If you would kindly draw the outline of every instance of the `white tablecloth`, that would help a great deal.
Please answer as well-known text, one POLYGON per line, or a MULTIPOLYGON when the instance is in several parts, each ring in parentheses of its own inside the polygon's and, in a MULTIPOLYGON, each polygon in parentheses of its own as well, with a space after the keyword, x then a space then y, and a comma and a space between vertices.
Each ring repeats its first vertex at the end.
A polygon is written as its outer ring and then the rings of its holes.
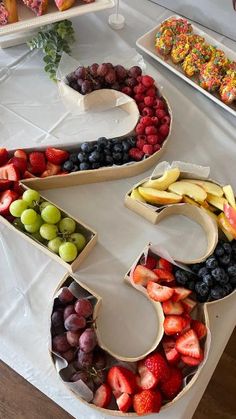
MULTIPOLYGON (((104 340, 123 355, 139 354, 146 349, 154 334, 155 317, 150 303, 136 291, 122 283, 122 278, 140 252, 149 241, 163 244, 177 257, 182 252, 198 255, 205 243, 199 228, 189 221, 174 218, 157 226, 152 225, 123 206, 123 196, 130 186, 147 175, 147 173, 134 178, 70 188, 46 191, 44 195, 97 230, 99 234, 99 243, 79 270, 78 277, 104 298, 99 321, 104 340)), ((76 418, 107 419, 108 415, 98 413, 80 402, 60 381, 51 363, 47 348, 52 294, 66 270, 35 248, 1 225, 0 259, 1 263, 0 308, 1 359, 76 418)), ((29 53, 26 46, 22 46, 0 51, 0 144, 11 148, 50 143, 78 142, 97 134, 97 126, 85 133, 84 120, 82 129, 78 119, 70 117, 60 101, 56 85, 49 81, 42 69, 42 56, 37 53, 29 53)), ((150 58, 145 56, 147 63, 147 73, 153 74, 161 83, 173 109, 174 119, 173 131, 164 159, 169 161, 180 160, 210 166, 212 178, 224 183, 231 183, 236 191, 235 169, 235 118, 226 112, 150 58)), ((78 42, 73 49, 73 55, 87 61, 93 60, 102 61, 105 56, 122 52, 134 47, 137 38, 155 25, 156 21, 172 13, 146 0, 137 2, 126 0, 121 3, 121 11, 126 19, 126 27, 118 33, 109 28, 106 21, 111 11, 84 16, 73 21, 78 42)), ((232 296, 224 302, 212 305, 209 311, 212 334, 212 344, 209 359, 196 384, 175 406, 159 414, 159 419, 190 419, 195 410, 234 327, 235 320, 232 296)), ((217 38, 236 51, 235 43, 216 34, 217 38)))

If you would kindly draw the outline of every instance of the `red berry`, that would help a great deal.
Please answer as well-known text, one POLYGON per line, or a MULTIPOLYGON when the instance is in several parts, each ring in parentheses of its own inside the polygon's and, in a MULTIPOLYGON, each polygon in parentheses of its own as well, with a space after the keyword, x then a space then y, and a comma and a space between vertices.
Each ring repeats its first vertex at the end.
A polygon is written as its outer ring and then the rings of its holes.
POLYGON ((162 119, 166 116, 166 112, 162 109, 156 109, 156 116, 161 120, 162 119))
POLYGON ((135 129, 135 130, 138 135, 143 134, 144 134, 145 129, 144 125, 143 125, 140 123, 138 123, 135 129))
POLYGON ((0 166, 1 166, 7 163, 8 159, 9 159, 9 155, 7 149, 5 148, 0 148, 0 166))
POLYGON ((130 96, 132 93, 132 89, 130 87, 126 86, 122 88, 121 91, 125 94, 130 96))
POLYGON ((154 153, 160 150, 161 148, 160 144, 157 144, 153 145, 153 147, 154 153))
POLYGON ((170 116, 166 115, 161 119, 161 122, 164 126, 164 124, 169 125, 170 125, 170 116))
POLYGON ((147 139, 148 144, 155 145, 158 143, 159 138, 157 134, 151 134, 153 135, 149 135, 148 134, 147 139))
POLYGON ((152 118, 154 117, 144 116, 143 118, 142 116, 139 122, 145 126, 153 125, 152 124, 152 118))
POLYGON ((157 134, 157 132, 158 132, 156 127, 152 126, 148 126, 146 127, 145 128, 145 134, 148 135, 157 134))
POLYGON ((154 82, 154 80, 151 76, 147 75, 144 76, 143 75, 141 81, 144 86, 149 88, 149 87, 153 86, 154 82))
POLYGON ((142 102, 138 104, 138 107, 141 114, 142 112, 145 107, 145 106, 144 102, 142 102))
POLYGON ((146 144, 147 142, 147 140, 146 135, 137 135, 137 140, 141 140, 140 139, 145 141, 146 144))
POLYGON ((142 80, 142 76, 138 76, 137 79, 137 80, 140 84, 142 80))
POLYGON ((137 94, 141 94, 145 92, 146 91, 145 87, 141 84, 139 84, 134 87, 134 92, 137 94))
POLYGON ((31 165, 31 173, 35 174, 36 175, 40 175, 45 171, 46 167, 46 163, 45 156, 43 152, 39 152, 35 151, 37 152, 31 152, 29 155, 29 161, 31 165))
POLYGON ((159 120, 156 116, 152 116, 154 117, 151 117, 152 123, 154 125, 158 125, 159 121, 159 120))
MULTIPOLYGON (((146 143, 146 141, 140 138, 140 140, 139 138, 136 142, 136 147, 140 149, 141 150, 143 150, 143 148, 146 143)), ((141 135, 140 137, 142 137, 141 135)))
POLYGON ((147 96, 156 97, 157 93, 157 90, 155 86, 152 87, 148 89, 147 88, 146 94, 147 96))
POLYGON ((143 102, 145 98, 143 94, 137 94, 134 96, 134 100, 138 103, 143 102))
POLYGON ((156 108, 159 109, 165 109, 166 107, 164 102, 160 99, 156 99, 156 108))
POLYGON ((169 132, 169 126, 166 124, 162 125, 161 125, 159 129, 159 131, 164 138, 166 138, 169 132))
POLYGON ((143 147, 143 152, 147 155, 152 155, 154 151, 153 148, 153 146, 149 144, 145 144, 143 147))
POLYGON ((150 117, 154 115, 154 110, 152 108, 145 106, 142 110, 142 115, 145 116, 150 116, 150 117))
POLYGON ((144 97, 144 103, 148 106, 153 106, 155 102, 155 98, 151 96, 148 96, 144 97))
POLYGON ((144 155, 143 151, 142 151, 137 148, 131 148, 129 151, 129 155, 132 159, 136 161, 140 161, 143 157, 144 155))

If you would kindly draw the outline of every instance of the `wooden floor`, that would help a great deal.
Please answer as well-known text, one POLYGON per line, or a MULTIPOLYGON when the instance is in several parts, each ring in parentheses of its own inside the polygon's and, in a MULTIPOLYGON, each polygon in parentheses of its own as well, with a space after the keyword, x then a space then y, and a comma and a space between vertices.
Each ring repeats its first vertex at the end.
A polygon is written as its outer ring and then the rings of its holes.
MULTIPOLYGON (((72 417, 37 390, 2 362, 0 362, 0 419, 71 419, 72 417)), ((236 330, 235 330, 225 350, 205 393, 194 415, 193 419, 236 419, 236 330)))

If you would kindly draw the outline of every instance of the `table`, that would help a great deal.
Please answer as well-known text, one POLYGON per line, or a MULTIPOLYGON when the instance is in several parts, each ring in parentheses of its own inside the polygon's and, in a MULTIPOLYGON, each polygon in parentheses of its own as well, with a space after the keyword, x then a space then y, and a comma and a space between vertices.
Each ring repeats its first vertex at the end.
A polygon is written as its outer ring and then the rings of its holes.
MULTIPOLYGON (((146 333, 150 334, 154 324, 149 304, 131 288, 122 286, 122 278, 139 253, 149 241, 165 244, 172 251, 185 239, 184 252, 193 242, 192 251, 198 252, 203 242, 199 229, 190 222, 178 224, 178 230, 174 221, 170 224, 164 222, 155 227, 123 207, 123 195, 136 181, 148 175, 150 171, 134 178, 57 190, 45 191, 44 195, 98 231, 99 243, 77 273, 78 277, 103 297, 103 307, 100 318, 106 332, 111 327, 114 335, 106 334, 106 338, 120 350, 132 352, 138 339, 141 346, 146 344, 139 333, 149 321, 146 333), (122 319, 123 312, 127 317, 122 319), (130 340, 124 338, 131 335, 130 340)), ((60 381, 51 363, 47 349, 49 334, 49 322, 52 294, 66 270, 4 227, 0 226, 1 235, 0 256, 3 262, 8 254, 9 262, 1 265, 0 311, 1 359, 76 418, 109 419, 108 415, 98 413, 82 404, 60 381)), ((0 107, 1 117, 0 121, 1 143, 10 148, 78 140, 85 135, 92 135, 92 131, 78 130, 76 118, 69 117, 58 96, 57 89, 42 71, 42 60, 40 54, 28 52, 25 45, 0 52, 0 78, 1 88, 0 107)), ((211 178, 229 183, 236 189, 234 170, 235 130, 235 118, 230 115, 148 57, 144 57, 147 63, 147 72, 158 78, 173 108, 174 120, 173 133, 163 159, 170 161, 181 160, 211 166, 211 178)), ((126 18, 126 27, 118 33, 107 27, 108 11, 73 20, 79 42, 73 49, 73 56, 93 61, 91 54, 99 61, 110 53, 117 54, 135 46, 136 39, 153 26, 160 17, 165 18, 172 13, 148 1, 136 2, 126 0, 121 3, 121 12, 126 18)), ((225 302, 212 306, 209 312, 212 335, 212 345, 209 359, 197 382, 184 398, 180 399, 176 406, 160 413, 159 419, 190 419, 216 366, 235 324, 233 298, 229 297, 225 302)), ((215 35, 231 48, 236 49, 234 42, 215 35)))

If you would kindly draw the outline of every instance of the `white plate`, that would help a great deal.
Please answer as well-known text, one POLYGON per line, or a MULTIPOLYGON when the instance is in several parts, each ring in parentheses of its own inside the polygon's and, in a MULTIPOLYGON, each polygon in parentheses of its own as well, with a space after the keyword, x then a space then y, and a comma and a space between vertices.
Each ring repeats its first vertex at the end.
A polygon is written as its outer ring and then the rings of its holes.
POLYGON ((93 12, 99 11, 104 9, 114 7, 114 0, 95 0, 95 2, 87 4, 81 0, 77 0, 75 4, 69 9, 65 11, 61 12, 58 10, 53 0, 49 4, 47 13, 41 16, 37 16, 27 7, 22 2, 18 2, 17 5, 18 7, 19 21, 15 23, 8 24, 0 28, 0 37, 3 35, 7 35, 15 33, 22 31, 27 31, 45 25, 58 21, 93 12))
MULTIPOLYGON (((235 116, 236 116, 236 104, 231 105, 227 105, 222 102, 219 97, 217 93, 212 94, 205 90, 201 87, 194 81, 186 76, 183 71, 180 65, 175 65, 169 57, 165 61, 162 56, 157 53, 155 47, 155 36, 159 29, 162 21, 158 25, 138 39, 136 42, 136 45, 145 52, 166 67, 181 78, 219 105, 226 110, 235 116)), ((232 60, 236 61, 236 52, 228 48, 224 45, 209 35, 192 24, 193 30, 194 33, 202 36, 205 38, 206 42, 224 51, 228 58, 232 60)), ((176 18, 181 18, 181 16, 176 15, 172 16, 176 18)))

